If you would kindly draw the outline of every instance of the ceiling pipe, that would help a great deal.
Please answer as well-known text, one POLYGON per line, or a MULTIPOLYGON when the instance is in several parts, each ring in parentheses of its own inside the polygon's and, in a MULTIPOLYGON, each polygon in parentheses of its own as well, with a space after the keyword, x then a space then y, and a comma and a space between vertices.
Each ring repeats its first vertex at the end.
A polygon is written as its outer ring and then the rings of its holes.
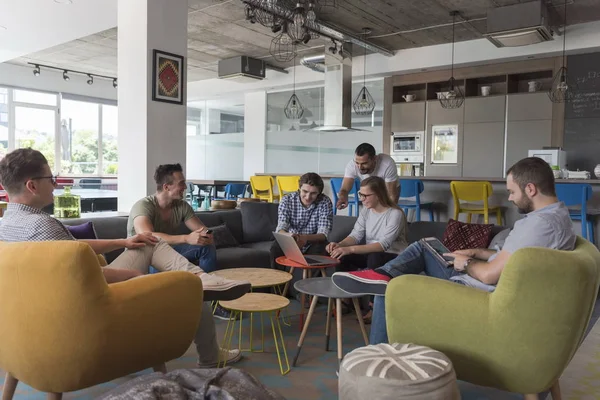
POLYGON ((300 64, 314 71, 321 73, 325 73, 325 53, 320 55, 303 57, 300 61, 300 64))

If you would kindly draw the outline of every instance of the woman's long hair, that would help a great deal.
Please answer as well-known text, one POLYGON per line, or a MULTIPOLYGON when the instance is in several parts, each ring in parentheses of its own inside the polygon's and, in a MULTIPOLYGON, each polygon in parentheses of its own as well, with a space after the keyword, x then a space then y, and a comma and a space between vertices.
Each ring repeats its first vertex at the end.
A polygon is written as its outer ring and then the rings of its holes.
POLYGON ((402 225, 405 233, 407 229, 407 220, 406 215, 402 209, 396 204, 391 200, 387 192, 387 188, 385 182, 381 177, 375 176, 370 176, 362 181, 360 187, 369 187, 374 194, 378 199, 379 203, 389 208, 397 209, 401 211, 403 215, 404 224, 402 225))
POLYGON ((389 208, 399 209, 398 205, 393 203, 389 196, 388 197, 387 188, 385 182, 381 177, 375 176, 370 176, 362 181, 360 187, 368 187, 374 194, 378 198, 379 203, 389 208))

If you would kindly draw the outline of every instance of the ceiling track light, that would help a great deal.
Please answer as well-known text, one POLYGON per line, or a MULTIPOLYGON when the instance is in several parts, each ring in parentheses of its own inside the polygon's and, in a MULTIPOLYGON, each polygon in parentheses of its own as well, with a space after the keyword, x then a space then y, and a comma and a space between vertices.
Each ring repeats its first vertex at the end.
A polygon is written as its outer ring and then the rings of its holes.
POLYGON ((114 88, 117 88, 117 78, 110 76, 96 74, 62 68, 46 65, 34 63, 29 63, 26 64, 33 66, 33 75, 37 77, 41 74, 41 68, 44 68, 58 71, 62 71, 62 76, 65 81, 69 81, 71 75, 75 74, 85 76, 89 79, 86 81, 88 85, 92 85, 94 82, 94 78, 109 80, 111 80, 114 88))

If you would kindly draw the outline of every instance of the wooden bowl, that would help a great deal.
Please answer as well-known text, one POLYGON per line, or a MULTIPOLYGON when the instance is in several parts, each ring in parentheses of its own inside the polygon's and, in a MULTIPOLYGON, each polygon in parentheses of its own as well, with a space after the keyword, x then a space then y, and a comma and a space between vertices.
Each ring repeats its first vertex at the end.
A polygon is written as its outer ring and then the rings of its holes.
POLYGON ((212 209, 235 209, 237 206, 237 202, 233 200, 212 200, 210 205, 212 209))
POLYGON ((258 198, 240 198, 242 199, 238 199, 238 204, 240 204, 244 202, 259 202, 264 201, 258 198))

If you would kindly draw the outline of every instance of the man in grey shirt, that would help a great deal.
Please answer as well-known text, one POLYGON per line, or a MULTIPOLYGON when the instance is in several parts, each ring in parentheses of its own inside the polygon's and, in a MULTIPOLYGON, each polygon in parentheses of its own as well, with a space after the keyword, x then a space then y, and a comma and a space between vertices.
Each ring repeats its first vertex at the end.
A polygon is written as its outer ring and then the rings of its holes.
POLYGON ((375 271, 363 271, 344 273, 335 273, 332 278, 337 286, 350 293, 376 295, 371 333, 371 343, 379 343, 387 341, 383 295, 388 283, 392 278, 405 274, 418 274, 423 272, 430 276, 489 291, 493 291, 511 254, 522 248, 531 247, 543 247, 561 250, 574 250, 576 237, 568 211, 564 204, 557 199, 553 172, 547 163, 540 158, 530 157, 519 161, 508 170, 506 183, 509 199, 525 217, 515 223, 501 251, 486 249, 460 250, 446 255, 454 258, 453 269, 434 257, 418 242, 412 244, 396 258, 375 271))

